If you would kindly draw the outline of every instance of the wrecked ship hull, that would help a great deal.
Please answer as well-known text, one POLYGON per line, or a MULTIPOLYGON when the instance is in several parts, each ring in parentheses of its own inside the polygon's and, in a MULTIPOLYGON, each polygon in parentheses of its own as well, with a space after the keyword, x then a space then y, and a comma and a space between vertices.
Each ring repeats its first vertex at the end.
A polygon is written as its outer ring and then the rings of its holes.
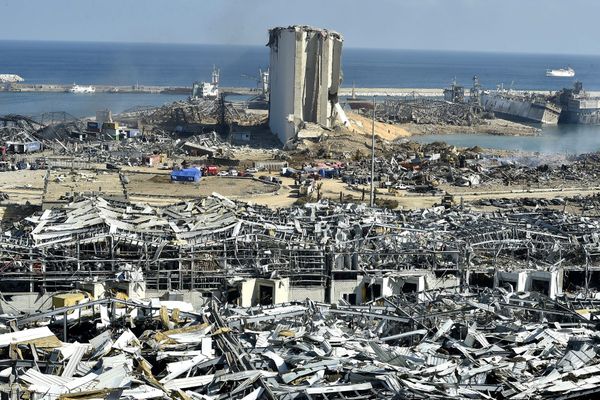
POLYGON ((570 110, 562 112, 560 116, 559 123, 570 124, 596 125, 600 125, 600 108, 595 110, 577 110, 579 111, 570 110))
POLYGON ((596 125, 600 124, 600 99, 594 99, 578 99, 569 101, 563 108, 559 119, 559 123, 573 124, 596 125))
POLYGON ((550 124, 557 124, 561 113, 561 107, 549 102, 542 102, 534 101, 524 97, 514 96, 508 96, 496 93, 482 94, 482 104, 485 110, 493 112, 498 116, 505 119, 518 122, 524 122, 550 124))

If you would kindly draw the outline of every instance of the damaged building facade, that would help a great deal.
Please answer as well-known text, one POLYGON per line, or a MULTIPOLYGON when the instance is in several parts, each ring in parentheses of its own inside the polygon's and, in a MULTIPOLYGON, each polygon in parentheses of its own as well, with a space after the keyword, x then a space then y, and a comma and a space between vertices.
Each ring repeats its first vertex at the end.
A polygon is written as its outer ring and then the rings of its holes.
POLYGON ((269 125, 272 131, 284 144, 296 136, 303 122, 312 122, 327 127, 331 127, 336 116, 343 112, 338 103, 338 94, 341 78, 341 55, 343 39, 340 34, 332 31, 305 26, 276 27, 269 31, 270 63, 270 86, 269 125))

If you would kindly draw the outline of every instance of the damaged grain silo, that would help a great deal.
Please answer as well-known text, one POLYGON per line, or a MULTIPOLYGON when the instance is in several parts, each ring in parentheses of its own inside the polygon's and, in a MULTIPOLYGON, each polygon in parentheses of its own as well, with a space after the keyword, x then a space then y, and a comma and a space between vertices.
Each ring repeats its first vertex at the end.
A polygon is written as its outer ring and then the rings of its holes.
POLYGON ((270 90, 269 123, 271 130, 284 143, 297 135, 301 122, 312 122, 330 128, 337 113, 341 113, 340 117, 346 119, 338 103, 338 93, 341 77, 341 66, 342 36, 337 32, 305 26, 275 27, 269 31, 270 63, 270 90))

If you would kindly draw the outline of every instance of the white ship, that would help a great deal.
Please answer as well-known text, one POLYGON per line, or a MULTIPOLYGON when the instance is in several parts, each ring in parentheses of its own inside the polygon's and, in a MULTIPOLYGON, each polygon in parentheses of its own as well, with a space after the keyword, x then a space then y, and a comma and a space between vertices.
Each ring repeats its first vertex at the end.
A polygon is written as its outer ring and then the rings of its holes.
POLYGON ((95 93, 96 90, 94 86, 82 86, 74 84, 73 85, 67 92, 80 94, 81 93, 95 93))
POLYGON ((550 69, 546 70, 546 76, 549 77, 574 77, 575 75, 575 71, 570 67, 569 67, 565 69, 564 68, 558 69, 550 69))
POLYGON ((213 65, 213 69, 211 82, 193 82, 192 93, 190 100, 207 99, 215 99, 218 97, 219 91, 218 87, 219 83, 219 77, 220 71, 213 65))
POLYGON ((25 80, 23 78, 18 75, 14 74, 0 74, 0 83, 17 83, 22 82, 25 80))

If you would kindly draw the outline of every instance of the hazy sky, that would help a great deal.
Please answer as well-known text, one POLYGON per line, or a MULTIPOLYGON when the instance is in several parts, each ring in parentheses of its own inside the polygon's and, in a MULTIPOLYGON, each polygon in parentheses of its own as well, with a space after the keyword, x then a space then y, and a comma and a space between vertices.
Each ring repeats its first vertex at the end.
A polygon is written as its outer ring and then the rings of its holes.
POLYGON ((600 54, 599 26, 600 22, 600 0, 594 0, 0 0, 0 40, 62 40, 183 43, 246 44, 266 44, 268 27, 304 24, 336 30, 343 34, 346 47, 373 47, 382 48, 559 53, 579 53, 600 54))

